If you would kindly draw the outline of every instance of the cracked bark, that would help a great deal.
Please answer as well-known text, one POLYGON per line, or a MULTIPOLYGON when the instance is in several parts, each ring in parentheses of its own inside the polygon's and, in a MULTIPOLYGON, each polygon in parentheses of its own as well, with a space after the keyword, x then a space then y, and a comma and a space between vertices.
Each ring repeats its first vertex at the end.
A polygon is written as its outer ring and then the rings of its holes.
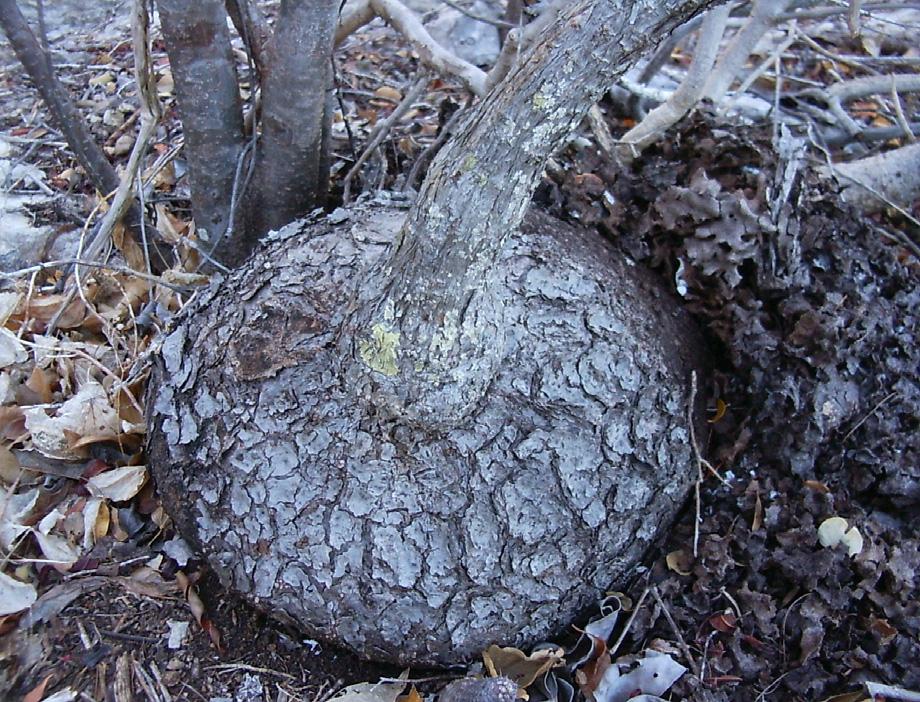
POLYGON ((577 230, 535 213, 519 228, 545 159, 567 136, 591 103, 653 36, 674 26, 706 2, 580 0, 565 8, 532 53, 481 105, 436 161, 413 210, 356 207, 345 226, 325 221, 293 223, 271 237, 245 266, 195 300, 162 348, 151 396, 150 460, 164 498, 183 533, 197 544, 223 581, 275 615, 371 658, 442 664, 476 656, 489 642, 524 645, 561 630, 613 583, 622 580, 680 506, 694 477, 685 412, 690 371, 698 366, 700 343, 676 304, 635 265, 617 260, 595 233, 577 230))
POLYGON ((162 494, 183 533, 196 542, 224 582, 270 612, 371 658, 438 663, 473 657, 490 642, 524 645, 565 628, 612 583, 624 577, 681 504, 694 477, 684 412, 696 338, 674 303, 636 267, 617 260, 593 232, 578 231, 538 214, 502 251, 491 300, 506 310, 505 346, 488 393, 464 422, 444 433, 386 413, 349 380, 351 342, 358 322, 349 306, 403 222, 405 210, 356 209, 348 226, 291 224, 254 256, 251 263, 192 305, 182 326, 166 340, 157 373, 149 458, 162 494))

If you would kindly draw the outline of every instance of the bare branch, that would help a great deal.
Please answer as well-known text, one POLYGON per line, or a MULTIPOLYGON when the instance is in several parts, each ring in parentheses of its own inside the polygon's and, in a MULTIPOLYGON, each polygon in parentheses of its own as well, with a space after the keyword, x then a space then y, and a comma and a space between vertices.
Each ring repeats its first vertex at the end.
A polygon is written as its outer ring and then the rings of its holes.
MULTIPOLYGON (((132 41, 134 48, 135 79, 138 90, 141 117, 139 132, 112 202, 91 244, 87 249, 85 258, 96 261, 107 247, 115 228, 133 203, 138 171, 162 114, 162 108, 157 97, 156 82, 150 57, 149 21, 146 0, 135 0, 132 15, 132 41)), ((129 264, 136 268, 137 261, 132 261, 126 256, 129 264)))
MULTIPOLYGON (((522 12, 522 0, 507 0, 504 17, 504 21, 508 26, 513 28, 521 26, 523 17, 522 12)), ((504 28, 499 28, 499 34, 500 41, 503 47, 509 30, 504 28)))
POLYGON ((626 162, 630 161, 693 108, 703 96, 703 90, 717 56, 720 43, 732 7, 731 2, 712 9, 705 15, 693 54, 693 59, 681 84, 668 100, 654 109, 637 125, 628 131, 622 138, 622 142, 617 151, 617 155, 626 162))
POLYGON ((237 162, 244 145, 242 109, 226 14, 222 0, 158 0, 158 8, 176 87, 179 111, 185 137, 185 152, 189 162, 189 175, 193 199, 193 213, 197 228, 203 237, 220 237, 226 229, 237 162), (210 41, 202 42, 202 35, 210 37, 210 41))
POLYGON ((488 73, 486 85, 486 90, 490 90, 495 85, 503 80, 520 58, 520 48, 522 29, 513 29, 505 36, 501 52, 492 68, 488 73))
POLYGON ((815 97, 826 102, 830 110, 841 124, 851 135, 857 135, 863 128, 845 111, 843 104, 847 101, 873 94, 885 94, 891 91, 898 92, 915 92, 920 91, 920 74, 894 74, 866 76, 837 83, 823 90, 811 89, 801 91, 800 95, 815 97))
POLYGON ((264 51, 271 34, 271 31, 265 16, 256 3, 246 0, 225 0, 226 9, 238 33, 247 45, 250 54, 259 72, 263 71, 265 59, 264 51))
POLYGON ((336 46, 340 45, 344 39, 356 31, 376 18, 377 14, 371 4, 370 0, 360 0, 350 8, 348 13, 340 17, 336 30, 334 42, 336 46))
POLYGON ((790 0, 755 0, 748 20, 730 41, 704 87, 703 95, 718 104, 728 91, 732 83, 741 71, 750 54, 764 34, 774 26, 778 17, 788 5, 790 0))
POLYGON ((270 67, 263 79, 262 104, 262 133, 253 181, 256 186, 247 205, 251 225, 244 228, 247 237, 241 244, 241 256, 247 256, 262 235, 303 215, 324 203, 328 185, 328 161, 325 148, 331 114, 332 86, 332 65, 330 60, 340 0, 291 0, 282 4, 273 35, 266 49, 270 67))
POLYGON ((841 198, 846 202, 869 211, 876 211, 891 205, 904 212, 920 194, 920 143, 914 143, 897 149, 847 163, 833 164, 822 170, 826 177, 835 177, 839 180, 841 188, 841 198))
POLYGON ((508 23, 502 20, 498 20, 475 13, 465 8, 458 3, 451 0, 440 0, 445 4, 466 16, 476 21, 496 27, 500 29, 510 29, 518 25, 508 23))
POLYGON ((486 91, 486 74, 481 69, 451 53, 434 40, 418 19, 415 14, 398 0, 370 0, 371 5, 378 14, 401 33, 413 46, 424 63, 439 73, 451 75, 459 79, 469 91, 481 97, 486 91))

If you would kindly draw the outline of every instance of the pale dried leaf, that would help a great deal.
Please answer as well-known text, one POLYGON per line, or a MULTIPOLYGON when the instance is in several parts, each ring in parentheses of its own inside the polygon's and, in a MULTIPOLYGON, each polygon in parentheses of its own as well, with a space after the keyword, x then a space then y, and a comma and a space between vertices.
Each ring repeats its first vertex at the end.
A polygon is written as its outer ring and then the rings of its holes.
POLYGON ((847 547, 848 553, 849 556, 854 557, 862 551, 864 543, 863 538, 861 534, 856 527, 851 527, 844 535, 841 540, 841 543, 847 547))
POLYGON ((98 538, 102 538, 108 530, 109 520, 108 508, 103 499, 98 497, 93 497, 87 501, 83 511, 84 528, 83 537, 83 547, 88 550, 92 548, 98 538))
POLYGON ((51 533, 58 522, 64 519, 65 515, 55 508, 45 516, 39 523, 34 533, 40 548, 45 557, 57 567, 68 568, 79 559, 81 553, 68 539, 60 535, 51 533))
POLYGON ((37 598, 37 592, 34 586, 20 581, 0 572, 0 616, 6 615, 21 611, 31 606, 37 598))
POLYGON ((397 697, 405 690, 405 683, 381 683, 360 683, 346 687, 330 700, 330 702, 396 702, 397 697))
POLYGON ((104 472, 90 478, 87 484, 87 488, 91 495, 106 498, 114 502, 119 502, 130 499, 136 495, 147 480, 147 470, 145 466, 125 466, 104 472))
POLYGON ((0 328, 0 368, 4 368, 13 364, 25 362, 28 359, 29 355, 20 340, 10 331, 4 328, 0 328))
POLYGON ((15 393, 12 386, 12 380, 9 371, 0 372, 0 404, 5 404, 15 400, 15 393))
POLYGON ((0 543, 5 551, 9 552, 18 538, 24 533, 31 529, 23 523, 30 517, 40 494, 36 488, 20 494, 10 494, 4 489, 0 495, 0 543))
POLYGON ((0 292, 0 326, 5 325, 9 318, 16 310, 22 298, 22 294, 17 292, 0 292))
POLYGON ((660 695, 667 691, 687 670, 668 655, 650 650, 638 662, 639 666, 624 674, 620 674, 619 666, 615 664, 609 667, 594 692, 595 702, 624 702, 634 696, 637 691, 643 694, 660 695))
POLYGON ((98 382, 92 381, 83 384, 78 393, 63 403, 54 416, 49 416, 43 407, 32 407, 24 410, 27 430, 31 433, 33 444, 41 453, 52 458, 69 459, 81 458, 81 454, 73 449, 72 437, 94 436, 101 440, 106 437, 115 438, 120 432, 120 424, 117 413, 111 405, 104 389, 98 382))
POLYGON ((848 528, 848 524, 846 520, 840 517, 831 517, 823 521, 818 528, 818 539, 820 544, 826 548, 832 548, 837 546, 842 540, 848 528))
MULTIPOLYGON (((0 445, 0 479, 8 485, 12 485, 21 478, 22 473, 22 469, 18 460, 9 448, 0 445)), ((4 499, 0 496, 0 500, 4 499)), ((0 515, 1 520, 3 515, 0 515)))
POLYGON ((538 650, 529 655, 514 647, 501 647, 492 645, 482 653, 485 666, 493 677, 504 676, 512 680, 521 688, 526 688, 536 679, 552 668, 560 664, 563 660, 563 651, 559 649, 554 650, 546 649, 538 650))

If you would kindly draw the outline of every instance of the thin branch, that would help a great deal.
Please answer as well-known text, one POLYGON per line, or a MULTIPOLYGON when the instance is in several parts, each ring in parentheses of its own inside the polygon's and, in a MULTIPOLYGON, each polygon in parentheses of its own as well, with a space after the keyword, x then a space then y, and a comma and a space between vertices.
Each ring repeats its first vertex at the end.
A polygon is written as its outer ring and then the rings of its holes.
POLYGON ((122 219, 133 203, 134 188, 141 161, 156 130, 162 111, 157 95, 156 84, 150 57, 150 43, 146 0, 135 0, 132 19, 132 36, 134 47, 135 78, 139 93, 141 120, 138 136, 133 146, 130 156, 110 207, 103 219, 101 225, 92 242, 84 254, 88 260, 96 260, 107 246, 115 227, 122 219))
POLYGON ((14 0, 0 0, 0 24, 13 49, 48 108, 55 123, 65 137, 76 158, 98 191, 106 194, 116 189, 119 181, 114 169, 85 126, 86 122, 79 113, 66 91, 50 68, 50 63, 14 0))
POLYGON ((892 78, 892 99, 897 121, 899 125, 902 129, 907 140, 912 143, 916 141, 916 137, 906 116, 903 107, 900 96, 897 90, 893 77, 892 78))
POLYGON ((662 613, 670 626, 677 640, 678 646, 686 660, 690 669, 694 671, 698 669, 696 661, 690 650, 669 610, 662 599, 658 590, 657 586, 652 586, 651 592, 662 613))
POLYGON ((502 49, 495 63, 488 74, 486 84, 486 90, 490 90, 495 85, 503 80, 520 59, 522 30, 516 28, 508 32, 505 37, 502 49))
POLYGON ((454 129, 469 106, 469 102, 466 107, 462 107, 456 110, 442 127, 440 132, 437 137, 416 159, 408 173, 402 191, 415 190, 415 185, 418 181, 421 170, 427 166, 447 140, 454 133, 454 129))
POLYGON ((44 262, 25 268, 7 272, 0 272, 0 276, 11 279, 28 276, 47 270, 56 270, 62 267, 78 265, 85 267, 102 269, 136 277, 178 292, 186 292, 194 287, 189 285, 180 285, 168 282, 164 278, 123 266, 119 266, 87 259, 73 258, 75 259, 61 259, 44 262))
POLYGON ((654 109, 638 124, 627 132, 622 138, 622 144, 617 150, 617 155, 626 162, 630 162, 645 148, 656 141, 667 129, 678 121, 699 102, 702 97, 706 83, 716 59, 723 34, 725 30, 732 4, 728 3, 709 10, 703 20, 700 32, 693 54, 693 59, 681 84, 668 100, 654 109))
POLYGON ((804 96, 815 97, 827 103, 828 107, 845 129, 854 136, 863 129, 846 111, 843 107, 843 103, 858 98, 876 94, 885 94, 890 91, 903 92, 915 92, 920 91, 920 74, 897 73, 899 74, 865 76, 834 84, 824 90, 808 89, 801 91, 799 95, 804 96))
POLYGON ((706 83, 703 94, 717 104, 722 100, 758 42, 775 24, 780 13, 786 8, 790 0, 754 0, 749 18, 728 44, 706 83))
POLYGON ((337 47, 350 35, 377 17, 377 13, 371 5, 370 0, 358 0, 349 10, 347 14, 341 16, 338 22, 335 35, 334 44, 337 47))
POLYGON ((491 18, 475 13, 452 0, 440 0, 445 4, 466 16, 476 21, 487 24, 503 29, 512 29, 518 25, 512 24, 505 21, 491 18))
POLYGON ((237 32, 244 42, 257 70, 261 74, 265 67, 265 48, 271 34, 267 19, 257 4, 248 0, 225 0, 225 6, 237 32))
POLYGON ((460 80, 469 91, 478 96, 482 96, 486 91, 487 76, 481 69, 451 53, 434 40, 418 19, 416 15, 398 0, 369 0, 376 13, 399 31, 414 47, 423 63, 440 73, 452 75, 460 80))
MULTIPOLYGON (((523 13, 522 15, 523 4, 523 0, 507 0, 504 16, 503 18, 506 24, 512 27, 520 27, 523 23, 523 13)), ((499 28, 499 36, 501 45, 504 46, 509 30, 499 28)))

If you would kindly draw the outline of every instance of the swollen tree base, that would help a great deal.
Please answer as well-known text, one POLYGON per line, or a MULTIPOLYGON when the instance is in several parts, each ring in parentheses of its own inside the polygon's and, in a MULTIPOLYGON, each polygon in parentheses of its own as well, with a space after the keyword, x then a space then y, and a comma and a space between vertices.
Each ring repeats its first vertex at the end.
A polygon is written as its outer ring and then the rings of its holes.
POLYGON ((194 301, 164 345, 152 384, 150 459, 162 496, 181 530, 207 558, 224 583, 273 615, 373 659, 441 664, 472 658, 492 642, 523 645, 563 630, 613 583, 624 579, 681 505, 695 476, 686 413, 691 371, 699 367, 698 336, 673 300, 639 267, 617 260, 596 235, 531 212, 520 234, 510 235, 483 293, 502 308, 505 328, 502 358, 481 401, 449 429, 393 413, 375 394, 373 377, 398 382, 399 337, 381 327, 368 343, 355 344, 362 318, 356 302, 383 285, 388 247, 404 221, 406 210, 368 207, 351 209, 346 222, 295 223, 274 234, 246 265, 194 301))

